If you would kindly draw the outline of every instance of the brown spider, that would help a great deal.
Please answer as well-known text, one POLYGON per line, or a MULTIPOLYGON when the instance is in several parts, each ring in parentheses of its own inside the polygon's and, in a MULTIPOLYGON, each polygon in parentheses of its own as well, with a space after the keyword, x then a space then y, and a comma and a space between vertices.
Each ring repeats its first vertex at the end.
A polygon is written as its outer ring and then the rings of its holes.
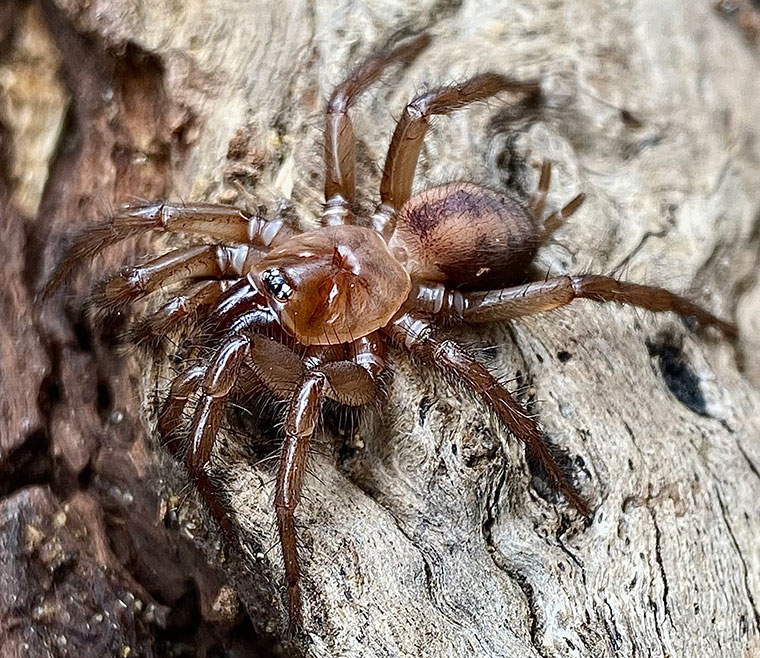
POLYGON ((538 249, 585 200, 581 193, 555 213, 543 216, 552 168, 544 162, 537 191, 527 205, 513 195, 458 181, 411 195, 415 169, 430 118, 507 91, 535 100, 539 94, 538 82, 523 82, 495 73, 484 73, 459 84, 442 86, 416 97, 407 106, 393 133, 382 176, 379 204, 369 227, 355 223, 354 134, 347 110, 390 63, 411 61, 430 41, 424 34, 367 60, 333 91, 327 109, 325 139, 325 205, 320 229, 298 233, 284 224, 224 205, 159 203, 126 207, 105 222, 87 228, 59 266, 46 290, 54 290, 78 262, 125 238, 153 230, 201 235, 217 244, 180 248, 111 278, 96 288, 95 303, 109 312, 124 310, 132 302, 177 281, 183 286, 166 304, 134 325, 131 334, 136 343, 160 342, 161 337, 183 326, 195 326, 195 340, 216 351, 204 365, 191 367, 174 379, 159 416, 159 430, 172 452, 178 455, 223 528, 229 529, 226 511, 205 471, 231 394, 255 385, 288 404, 276 486, 275 508, 284 561, 291 624, 300 625, 302 612, 294 514, 300 501, 310 444, 325 398, 355 407, 375 401, 389 342, 452 376, 477 395, 541 465, 555 486, 576 510, 588 518, 590 508, 569 482, 542 438, 536 421, 479 361, 455 342, 441 337, 439 325, 452 319, 472 323, 509 320, 562 307, 577 298, 631 304, 654 312, 673 311, 734 337, 736 328, 691 302, 664 289, 625 282, 601 275, 563 276, 525 283, 528 269, 538 249), (192 417, 188 432, 178 432, 189 405, 192 417))

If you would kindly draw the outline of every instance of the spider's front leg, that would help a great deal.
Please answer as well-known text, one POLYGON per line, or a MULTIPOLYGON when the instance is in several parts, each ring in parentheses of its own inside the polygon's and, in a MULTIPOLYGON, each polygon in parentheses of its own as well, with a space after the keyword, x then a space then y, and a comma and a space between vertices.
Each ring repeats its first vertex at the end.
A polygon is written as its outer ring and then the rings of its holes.
MULTIPOLYGON (((239 315, 235 321, 228 321, 228 333, 221 336, 221 343, 207 366, 193 366, 175 378, 158 417, 158 431, 166 446, 175 457, 183 462, 190 476, 194 480, 205 503, 228 539, 234 538, 231 521, 219 492, 204 470, 213 449, 220 424, 225 414, 227 398, 236 386, 246 356, 257 357, 267 372, 278 373, 284 371, 291 377, 301 374, 294 364, 301 364, 295 356, 289 360, 277 351, 276 346, 286 351, 285 347, 250 332, 270 332, 273 327, 278 327, 277 318, 267 309, 252 310, 255 305, 250 295, 242 294, 225 300, 237 301, 236 308, 239 315), (192 398, 197 398, 188 436, 182 433, 182 421, 192 398)), ((217 304, 217 308, 225 303, 224 299, 217 304)))
POLYGON ((509 431, 525 443, 526 449, 541 465, 555 486, 572 506, 585 517, 590 517, 590 510, 587 504, 568 480, 543 440, 537 423, 531 416, 481 363, 453 341, 439 339, 433 333, 430 323, 422 316, 406 312, 384 330, 395 343, 405 348, 413 355, 430 365, 438 367, 451 374, 484 401, 509 431))
POLYGON ((383 368, 383 342, 379 336, 372 335, 354 342, 351 360, 337 360, 320 363, 304 373, 289 401, 285 424, 285 439, 281 450, 275 497, 275 506, 287 580, 288 608, 291 627, 300 628, 302 624, 302 608, 300 586, 300 569, 298 557, 295 512, 301 498, 304 477, 311 440, 320 414, 323 401, 328 397, 346 405, 361 406, 371 402, 377 395, 376 379, 383 368))
MULTIPOLYGON (((120 273, 105 279, 95 287, 90 302, 96 314, 105 317, 116 315, 126 309, 128 305, 168 285, 179 281, 202 279, 206 281, 230 277, 240 277, 263 256, 262 252, 247 245, 232 247, 217 245, 197 245, 175 250, 151 260, 143 265, 125 268, 120 273)), ((193 290, 193 295, 208 298, 213 289, 202 288, 193 290)))
MULTIPOLYGON (((325 397, 352 406, 363 406, 376 398, 376 381, 383 369, 384 342, 377 333, 358 340, 347 350, 341 346, 311 348, 306 363, 285 345, 260 335, 235 333, 226 337, 207 367, 195 366, 176 378, 159 416, 159 430, 170 450, 183 461, 209 509, 229 538, 233 535, 231 520, 218 492, 203 469, 210 457, 226 407, 226 401, 235 386, 245 357, 249 356, 254 375, 275 397, 288 402, 285 425, 285 437, 281 452, 276 484, 275 505, 288 589, 288 610, 291 626, 298 627, 302 624, 302 613, 295 513, 301 498, 304 476, 312 437, 325 397), (183 443, 179 430, 188 404, 195 395, 197 399, 184 454, 180 454, 183 443)), ((258 331, 268 331, 261 314, 245 313, 240 318, 258 331)), ((243 305, 230 297, 237 310, 243 305)))
POLYGON ((136 322, 127 332, 125 336, 126 341, 135 345, 146 345, 157 348, 165 337, 174 332, 192 317, 205 318, 215 302, 222 296, 226 289, 228 281, 211 279, 195 282, 180 290, 167 302, 161 306, 154 312, 136 322))

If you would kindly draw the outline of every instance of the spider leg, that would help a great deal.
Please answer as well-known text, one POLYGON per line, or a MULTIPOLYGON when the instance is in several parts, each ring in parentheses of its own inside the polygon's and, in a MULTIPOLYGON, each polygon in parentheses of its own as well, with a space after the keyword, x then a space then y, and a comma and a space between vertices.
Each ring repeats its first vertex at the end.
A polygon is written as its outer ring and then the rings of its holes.
POLYGON ((172 251, 149 261, 143 265, 126 268, 122 272, 103 281, 96 287, 91 299, 91 304, 98 313, 106 316, 116 314, 122 311, 131 303, 162 287, 180 280, 190 278, 217 278, 231 276, 242 276, 247 269, 261 258, 262 253, 246 245, 231 247, 212 245, 198 245, 172 251))
POLYGON ((191 423, 190 434, 184 458, 184 462, 190 474, 194 476, 201 472, 210 457, 225 410, 227 398, 236 382, 244 359, 249 350, 250 338, 238 333, 228 335, 217 350, 204 374, 199 387, 199 394, 191 423))
POLYGON ((502 385, 493 377, 483 365, 452 340, 442 340, 433 335, 429 323, 421 317, 408 313, 398 318, 384 330, 396 343, 430 365, 436 366, 453 375, 469 389, 481 398, 510 432, 525 443, 526 449, 541 465, 553 483, 571 505, 586 518, 591 515, 587 504, 567 479, 561 468, 544 442, 536 422, 502 385))
POLYGON ((300 628, 302 621, 302 611, 300 589, 300 570, 297 551, 296 530, 294 514, 301 498, 304 477, 311 439, 320 414, 326 380, 326 376, 319 372, 311 372, 303 377, 289 403, 285 424, 285 438, 281 450, 275 497, 275 507, 287 581, 288 609, 291 626, 300 628))
MULTIPOLYGON (((205 369, 199 366, 190 369, 175 378, 171 386, 170 393, 161 409, 158 419, 158 430, 164 441, 164 445, 176 458, 181 459, 182 442, 178 432, 182 417, 191 396, 197 393, 205 374, 205 369)), ((200 494, 209 510, 216 520, 225 535, 230 539, 235 538, 231 522, 219 492, 213 482, 204 471, 201 470, 191 475, 200 494)))
POLYGON ((169 393, 159 413, 158 418, 157 428, 165 446, 175 457, 181 456, 181 440, 179 434, 182 418, 190 398, 197 392, 205 373, 205 368, 196 366, 179 375, 172 381, 169 393))
POLYGON ((576 276, 562 276, 518 286, 496 290, 476 292, 456 292, 461 296, 456 313, 467 321, 477 323, 513 319, 559 308, 581 298, 589 299, 599 302, 615 302, 632 305, 654 312, 670 311, 685 317, 692 317, 701 325, 715 327, 731 340, 737 337, 737 329, 734 324, 717 317, 691 301, 662 288, 621 281, 605 276, 589 274, 576 276))
MULTIPOLYGON (((343 404, 362 406, 376 397, 376 380, 383 368, 384 341, 377 333, 363 338, 351 345, 353 353, 347 361, 345 348, 339 346, 311 348, 305 361, 284 345, 256 333, 245 335, 238 332, 227 337, 207 367, 197 366, 176 377, 159 415, 158 428, 170 451, 183 460, 188 472, 197 485, 204 500, 226 534, 231 535, 231 523, 220 496, 204 469, 209 459, 225 409, 227 397, 237 382, 249 349, 253 377, 279 398, 289 400, 277 479, 275 504, 288 588, 288 610, 292 626, 300 626, 302 618, 295 512, 301 498, 305 468, 312 436, 325 398, 331 398, 343 404), (189 401, 198 395, 186 451, 182 456, 179 429, 189 401)), ((243 315, 251 329, 264 328, 254 315, 243 315)))
POLYGON ((298 381, 304 370, 301 360, 288 348, 264 335, 279 326, 276 315, 268 308, 258 307, 250 297, 240 295, 247 306, 239 302, 235 305, 239 315, 227 324, 228 333, 224 336, 208 366, 194 366, 174 379, 170 391, 159 415, 158 429, 163 439, 170 443, 176 439, 176 433, 190 397, 200 390, 201 396, 196 406, 192 424, 192 435, 188 452, 184 457, 190 472, 197 472, 208 460, 224 410, 227 397, 235 385, 246 356, 254 375, 274 392, 287 390, 288 395, 293 389, 292 381, 298 381), (291 389, 284 389, 289 381, 291 389))
POLYGON ((469 104, 487 99, 502 92, 514 92, 536 97, 540 92, 539 83, 519 81, 496 73, 486 73, 474 77, 462 83, 439 87, 416 97, 407 105, 401 118, 397 123, 386 158, 380 189, 381 203, 373 219, 373 227, 386 237, 390 236, 395 224, 393 215, 410 198, 415 171, 422 145, 431 116, 448 114, 469 104))
POLYGON ((240 332, 250 329, 276 339, 288 345, 292 345, 295 341, 283 331, 277 316, 270 309, 264 296, 251 285, 246 277, 235 282, 224 292, 210 309, 206 320, 200 329, 206 338, 215 337, 231 332, 240 332))
POLYGON ((429 44, 430 36, 423 34, 406 41, 394 48, 369 58, 345 80, 336 86, 328 102, 325 129, 325 193, 326 207, 322 220, 327 225, 353 223, 353 215, 351 208, 355 201, 355 142, 353 128, 348 112, 360 94, 379 78, 385 68, 396 62, 410 62, 429 44))
POLYGON ((537 189, 531 200, 530 206, 533 217, 540 223, 541 227, 539 235, 539 241, 544 242, 573 214, 577 211, 585 200, 585 194, 579 194, 568 203, 560 210, 555 212, 543 219, 543 214, 547 197, 551 182, 551 162, 545 160, 542 164, 540 177, 537 189))
POLYGON ((151 345, 157 347, 161 342, 163 338, 176 330, 192 316, 205 316, 213 305, 223 293, 227 282, 220 280, 202 280, 191 284, 181 290, 157 310, 134 324, 128 331, 126 335, 126 340, 137 345, 151 345))
POLYGON ((297 548, 297 538, 295 522, 295 512, 301 498, 305 471, 311 441, 321 410, 324 399, 329 397, 341 403, 356 406, 367 404, 376 396, 376 374, 382 366, 380 339, 376 334, 356 342, 354 361, 341 360, 319 363, 302 375, 289 400, 285 424, 285 437, 281 450, 275 497, 275 507, 287 581, 289 619, 292 627, 300 627, 302 622, 302 611, 300 587, 300 569, 297 548), (365 358, 370 353, 373 358, 365 358))
POLYGON ((128 206, 123 208, 104 222, 84 227, 80 234, 57 267, 44 289, 43 294, 48 296, 70 275, 78 263, 97 254, 103 249, 128 238, 133 237, 155 230, 170 232, 182 232, 205 237, 222 242, 254 245, 265 248, 278 244, 293 234, 280 220, 268 221, 260 216, 250 215, 234 207, 212 204, 192 204, 184 205, 164 203, 146 205, 128 206))

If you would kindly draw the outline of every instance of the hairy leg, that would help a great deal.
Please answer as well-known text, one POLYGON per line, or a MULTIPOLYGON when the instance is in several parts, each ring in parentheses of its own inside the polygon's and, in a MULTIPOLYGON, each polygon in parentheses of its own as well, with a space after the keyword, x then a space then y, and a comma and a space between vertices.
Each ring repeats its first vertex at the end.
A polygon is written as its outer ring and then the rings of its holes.
MULTIPOLYGON (((159 414, 158 423, 158 430, 164 441, 164 445, 172 454, 176 458, 181 461, 183 457, 182 450, 182 442, 178 432, 185 409, 191 396, 196 393, 201 384, 206 370, 201 367, 194 367, 179 376, 172 382, 170 393, 159 414)), ((191 476, 204 502, 225 535, 230 540, 234 540, 234 531, 228 514, 219 491, 212 481, 205 472, 201 470, 191 476)))
POLYGON ((483 365, 453 341, 440 339, 434 336, 428 322, 421 317, 406 313, 384 330, 399 345, 404 347, 412 354, 430 365, 435 366, 454 376, 486 403, 508 430, 524 443, 529 454, 536 458, 555 486, 572 506, 585 517, 591 516, 588 505, 566 478, 561 468, 544 442, 536 422, 502 385, 493 377, 483 365))
POLYGON ((281 220, 269 221, 259 216, 250 215, 234 207, 201 203, 183 205, 163 203, 124 207, 104 222, 83 228, 46 285, 43 294, 48 296, 67 278, 81 261, 92 257, 102 250, 123 240, 155 230, 170 232, 182 232, 209 238, 216 241, 255 245, 266 248, 279 244, 292 234, 292 230, 284 226, 281 220))
POLYGON ((182 444, 180 434, 181 425, 185 410, 190 399, 197 391, 201 384, 205 373, 205 367, 197 366, 187 370, 178 376, 172 381, 169 393, 159 413, 157 428, 165 446, 174 456, 180 457, 182 444))
POLYGON ((313 365, 312 369, 304 372, 290 398, 285 425, 285 438, 281 451, 275 498, 275 504, 287 582, 289 616, 292 627, 300 627, 302 622, 302 610, 300 588, 300 569, 298 557, 295 512, 301 498, 304 477, 310 444, 321 410, 322 403, 325 398, 331 398, 343 404, 358 406, 371 402, 377 395, 376 378, 382 367, 382 348, 378 347, 382 339, 375 334, 357 342, 353 350, 353 360, 321 361, 325 357, 330 358, 328 351, 321 348, 313 351, 315 358, 307 358, 313 365), (365 358, 369 353, 374 357, 365 358))
POLYGON ((241 334, 232 334, 225 339, 216 352, 205 372, 199 388, 199 393, 191 423, 187 447, 184 457, 184 462, 190 474, 196 476, 209 460, 226 407, 227 398, 236 383, 243 361, 249 349, 250 341, 249 337, 241 334))
MULTIPOLYGON (((383 340, 378 334, 374 334, 359 340, 348 350, 342 346, 312 348, 303 360, 286 346, 256 333, 245 335, 237 333, 226 338, 207 367, 195 366, 173 380, 170 393, 159 414, 159 431, 171 452, 182 459, 192 479, 196 482, 206 504, 227 535, 231 534, 231 524, 220 495, 203 469, 210 456, 225 410, 227 397, 236 384, 248 350, 253 376, 278 398, 289 401, 277 480, 275 505, 288 587, 288 607, 291 624, 298 627, 301 623, 300 571, 296 543, 295 511, 301 499, 303 480, 311 439, 318 420, 323 399, 330 398, 347 405, 364 405, 376 397, 376 380, 383 368, 383 340), (185 451, 181 455, 180 427, 190 399, 196 395, 197 399, 185 451)), ((255 329, 263 329, 254 322, 247 316, 255 329)))
POLYGON ((235 247, 197 245, 172 251, 142 265, 125 268, 122 272, 107 279, 96 286, 91 298, 91 304, 96 312, 105 316, 121 312, 131 303, 165 286, 183 279, 204 278, 239 277, 264 255, 259 251, 245 245, 235 247))
POLYGON ((285 424, 285 438, 281 449, 280 462, 276 485, 275 506, 279 534, 283 555, 287 583, 288 609, 291 626, 298 628, 302 623, 302 610, 300 588, 300 569, 297 551, 297 539, 295 521, 295 511, 301 499, 306 464, 312 436, 320 414, 326 380, 326 376, 319 372, 310 372, 303 377, 289 403, 285 424))
POLYGON ((353 218, 351 207, 355 200, 355 142, 352 123, 347 113, 360 94, 379 78, 385 68, 396 62, 408 62, 417 56, 428 44, 430 40, 429 35, 423 34, 406 41, 394 48, 367 59, 361 66, 335 88, 328 103, 325 130, 325 193, 326 209, 323 216, 324 224, 341 224, 350 222, 353 218))
POLYGON ((715 327, 731 339, 736 338, 737 332, 736 326, 715 316, 693 302, 662 288, 621 281, 605 276, 588 274, 577 276, 564 276, 499 290, 476 292, 456 292, 460 299, 457 303, 458 309, 447 311, 452 315, 458 315, 467 321, 477 323, 513 319, 559 308, 581 298, 602 302, 615 302, 632 305, 654 312, 670 311, 685 317, 692 317, 701 325, 715 327))
POLYGON ((170 300, 154 312, 138 321, 129 329, 125 337, 127 341, 137 345, 149 345, 155 347, 159 345, 164 337, 175 331, 192 317, 205 317, 212 306, 224 292, 227 281, 215 280, 203 280, 189 285, 172 296, 170 300))
MULTIPOLYGON (((287 399, 300 380, 304 369, 301 360, 284 346, 256 334, 233 334, 225 339, 208 365, 191 367, 174 379, 158 417, 158 431, 167 449, 184 464, 192 480, 196 485, 207 507, 228 539, 234 540, 233 527, 221 493, 204 470, 212 451, 220 425, 226 411, 227 399, 233 388, 247 388, 250 392, 265 386, 281 399, 287 399), (183 419, 192 398, 196 398, 195 409, 191 422, 189 435, 183 435, 183 419), (243 371, 248 347, 255 362, 247 377, 243 371)), ((262 324, 262 317, 248 315, 246 329, 267 329, 262 324)))
POLYGON ((537 82, 522 82, 496 73, 485 73, 458 84, 439 87, 417 97, 408 104, 395 129, 386 158, 380 190, 381 203, 373 221, 375 228, 388 238, 393 231, 393 214, 410 198, 415 170, 430 118, 434 115, 445 115, 466 105, 483 100, 503 92, 513 92, 536 97, 540 91, 537 82))
POLYGON ((246 278, 234 282, 208 311, 207 318, 200 329, 204 340, 212 340, 231 332, 241 332, 251 329, 256 332, 292 346, 295 340, 283 331, 278 318, 270 309, 264 296, 255 289, 246 278))
MULTIPOLYGON (((183 460, 190 474, 196 476, 209 460, 230 393, 237 383, 245 358, 255 355, 262 358, 269 351, 282 346, 253 332, 267 330, 276 319, 267 308, 262 314, 242 313, 235 327, 221 337, 214 354, 206 366, 195 366, 175 379, 159 417, 159 431, 166 441, 176 440, 176 430, 185 411, 189 397, 198 393, 183 460)), ((270 364, 281 363, 279 353, 275 352, 270 359, 270 364)), ((299 370, 293 375, 298 377, 299 370)))

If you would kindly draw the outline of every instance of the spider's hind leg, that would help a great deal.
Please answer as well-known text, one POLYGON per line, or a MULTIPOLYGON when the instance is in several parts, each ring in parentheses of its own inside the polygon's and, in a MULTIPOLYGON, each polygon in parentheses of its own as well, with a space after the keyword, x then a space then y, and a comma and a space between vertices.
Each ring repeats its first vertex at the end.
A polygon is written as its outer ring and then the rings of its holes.
POLYGON ((729 339, 736 339, 737 329, 733 323, 723 320, 696 304, 681 296, 662 288, 618 280, 608 276, 589 274, 586 275, 561 276, 517 286, 494 290, 461 293, 459 315, 466 321, 476 323, 509 320, 556 309, 566 305, 577 299, 588 299, 598 302, 616 302, 638 307, 653 312, 673 312, 685 317, 693 317, 701 326, 717 328, 729 339))
POLYGON ((570 217, 579 209, 586 199, 585 193, 580 193, 566 204, 559 210, 552 213, 545 218, 537 217, 543 227, 539 237, 540 242, 546 242, 565 222, 570 217))
POLYGON ((540 94, 540 87, 536 81, 521 81, 494 73, 485 73, 459 83, 435 88, 414 98, 406 107, 396 126, 387 153, 380 188, 381 201, 373 218, 373 228, 388 240, 394 232, 397 214, 411 197, 414 177, 423 142, 432 117, 438 115, 447 115, 467 105, 486 100, 503 92, 517 93, 528 99, 537 99, 540 94))
POLYGON ((542 218, 546 200, 551 183, 551 175, 552 167, 550 161, 546 160, 542 162, 542 164, 539 182, 536 191, 531 199, 530 207, 534 217, 538 219, 542 218))
POLYGON ((486 403, 503 425, 513 434, 524 443, 528 454, 538 462, 553 484, 570 504, 582 515, 588 519, 592 514, 587 503, 567 478, 562 468, 544 441, 536 421, 481 363, 454 341, 439 339, 431 333, 430 325, 421 317, 410 314, 404 314, 385 330, 394 341, 430 365, 438 367, 451 374, 486 403))

